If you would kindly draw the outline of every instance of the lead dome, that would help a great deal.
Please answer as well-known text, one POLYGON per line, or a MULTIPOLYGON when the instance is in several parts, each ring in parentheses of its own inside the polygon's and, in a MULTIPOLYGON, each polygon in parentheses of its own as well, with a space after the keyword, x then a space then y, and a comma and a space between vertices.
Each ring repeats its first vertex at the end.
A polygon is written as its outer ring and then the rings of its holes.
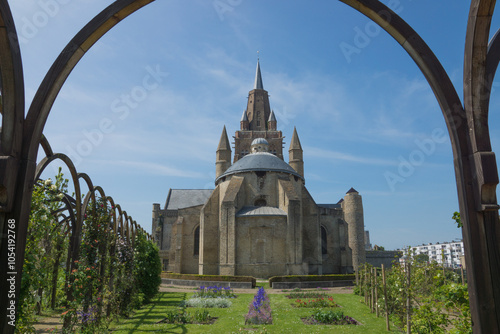
POLYGON ((257 138, 253 140, 251 144, 251 153, 264 152, 268 152, 269 150, 269 144, 267 140, 263 138, 257 138))

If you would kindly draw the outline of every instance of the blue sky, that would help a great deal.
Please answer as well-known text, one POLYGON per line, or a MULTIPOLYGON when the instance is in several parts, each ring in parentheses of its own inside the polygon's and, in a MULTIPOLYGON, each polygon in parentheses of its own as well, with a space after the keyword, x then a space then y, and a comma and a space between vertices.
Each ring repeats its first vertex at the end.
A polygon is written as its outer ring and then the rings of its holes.
MULTIPOLYGON (((264 85, 284 136, 286 151, 295 125, 304 150, 306 185, 317 203, 336 203, 353 186, 363 197, 366 229, 370 231, 372 243, 391 249, 431 242, 449 241, 461 237, 461 231, 454 226, 451 216, 458 206, 451 148, 441 111, 425 79, 408 55, 390 36, 353 9, 337 1, 325 1, 202 0, 158 0, 125 19, 98 42, 86 55, 71 74, 55 103, 44 132, 54 151, 68 154, 76 164, 78 171, 86 173, 124 208, 137 222, 150 232, 152 203, 164 204, 169 188, 184 189, 213 188, 215 173, 215 152, 224 124, 230 136, 239 128, 239 121, 253 84, 258 49, 264 85)), ((47 70, 62 49, 84 24, 112 1, 106 0, 18 0, 10 2, 21 39, 28 105, 47 70)), ((441 61, 461 97, 464 40, 469 5, 467 1, 393 0, 383 1, 399 13, 426 41, 441 61)), ((490 122, 493 150, 500 148, 498 108, 500 101, 495 91, 492 96, 490 122)), ((44 177, 54 176, 55 166, 46 171, 44 177)), ((500 27, 499 18, 495 15, 492 27, 500 27)))

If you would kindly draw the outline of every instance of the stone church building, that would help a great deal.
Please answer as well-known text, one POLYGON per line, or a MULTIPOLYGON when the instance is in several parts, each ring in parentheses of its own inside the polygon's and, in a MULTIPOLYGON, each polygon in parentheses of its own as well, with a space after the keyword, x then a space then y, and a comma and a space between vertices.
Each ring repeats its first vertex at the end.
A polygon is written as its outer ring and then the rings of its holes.
POLYGON ((288 152, 288 163, 283 160, 283 134, 279 131, 275 114, 270 108, 268 92, 264 90, 259 63, 258 62, 254 86, 249 93, 247 105, 240 122, 240 130, 236 131, 234 138, 234 157, 225 126, 216 151, 216 177, 214 190, 170 189, 163 210, 159 204, 153 204, 153 232, 158 243, 165 270, 180 273, 212 275, 245 275, 264 278, 277 275, 352 273, 358 265, 365 262, 365 235, 362 200, 357 191, 351 188, 342 200, 334 204, 317 204, 305 186, 303 151, 296 128, 293 133, 288 152))

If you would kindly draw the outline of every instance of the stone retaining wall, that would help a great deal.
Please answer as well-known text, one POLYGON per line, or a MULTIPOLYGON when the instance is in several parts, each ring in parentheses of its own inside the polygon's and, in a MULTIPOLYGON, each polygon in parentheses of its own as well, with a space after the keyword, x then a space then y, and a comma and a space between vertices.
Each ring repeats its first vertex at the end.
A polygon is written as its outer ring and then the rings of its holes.
POLYGON ((352 280, 337 280, 333 281, 314 281, 292 282, 272 282, 272 289, 284 289, 305 288, 317 288, 338 287, 353 286, 354 284, 352 280))
POLYGON ((166 285, 187 286, 193 287, 208 286, 229 287, 239 289, 252 289, 252 282, 239 282, 217 281, 212 281, 190 280, 175 279, 167 278, 162 278, 162 284, 166 285))

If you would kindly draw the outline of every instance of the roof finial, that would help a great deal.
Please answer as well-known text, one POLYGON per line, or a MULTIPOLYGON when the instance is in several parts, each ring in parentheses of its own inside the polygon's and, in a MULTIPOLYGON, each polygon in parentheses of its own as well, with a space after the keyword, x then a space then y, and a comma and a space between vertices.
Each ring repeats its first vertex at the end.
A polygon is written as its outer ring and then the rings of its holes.
POLYGON ((258 50, 257 49, 257 53, 258 63, 259 61, 260 51, 258 50))

